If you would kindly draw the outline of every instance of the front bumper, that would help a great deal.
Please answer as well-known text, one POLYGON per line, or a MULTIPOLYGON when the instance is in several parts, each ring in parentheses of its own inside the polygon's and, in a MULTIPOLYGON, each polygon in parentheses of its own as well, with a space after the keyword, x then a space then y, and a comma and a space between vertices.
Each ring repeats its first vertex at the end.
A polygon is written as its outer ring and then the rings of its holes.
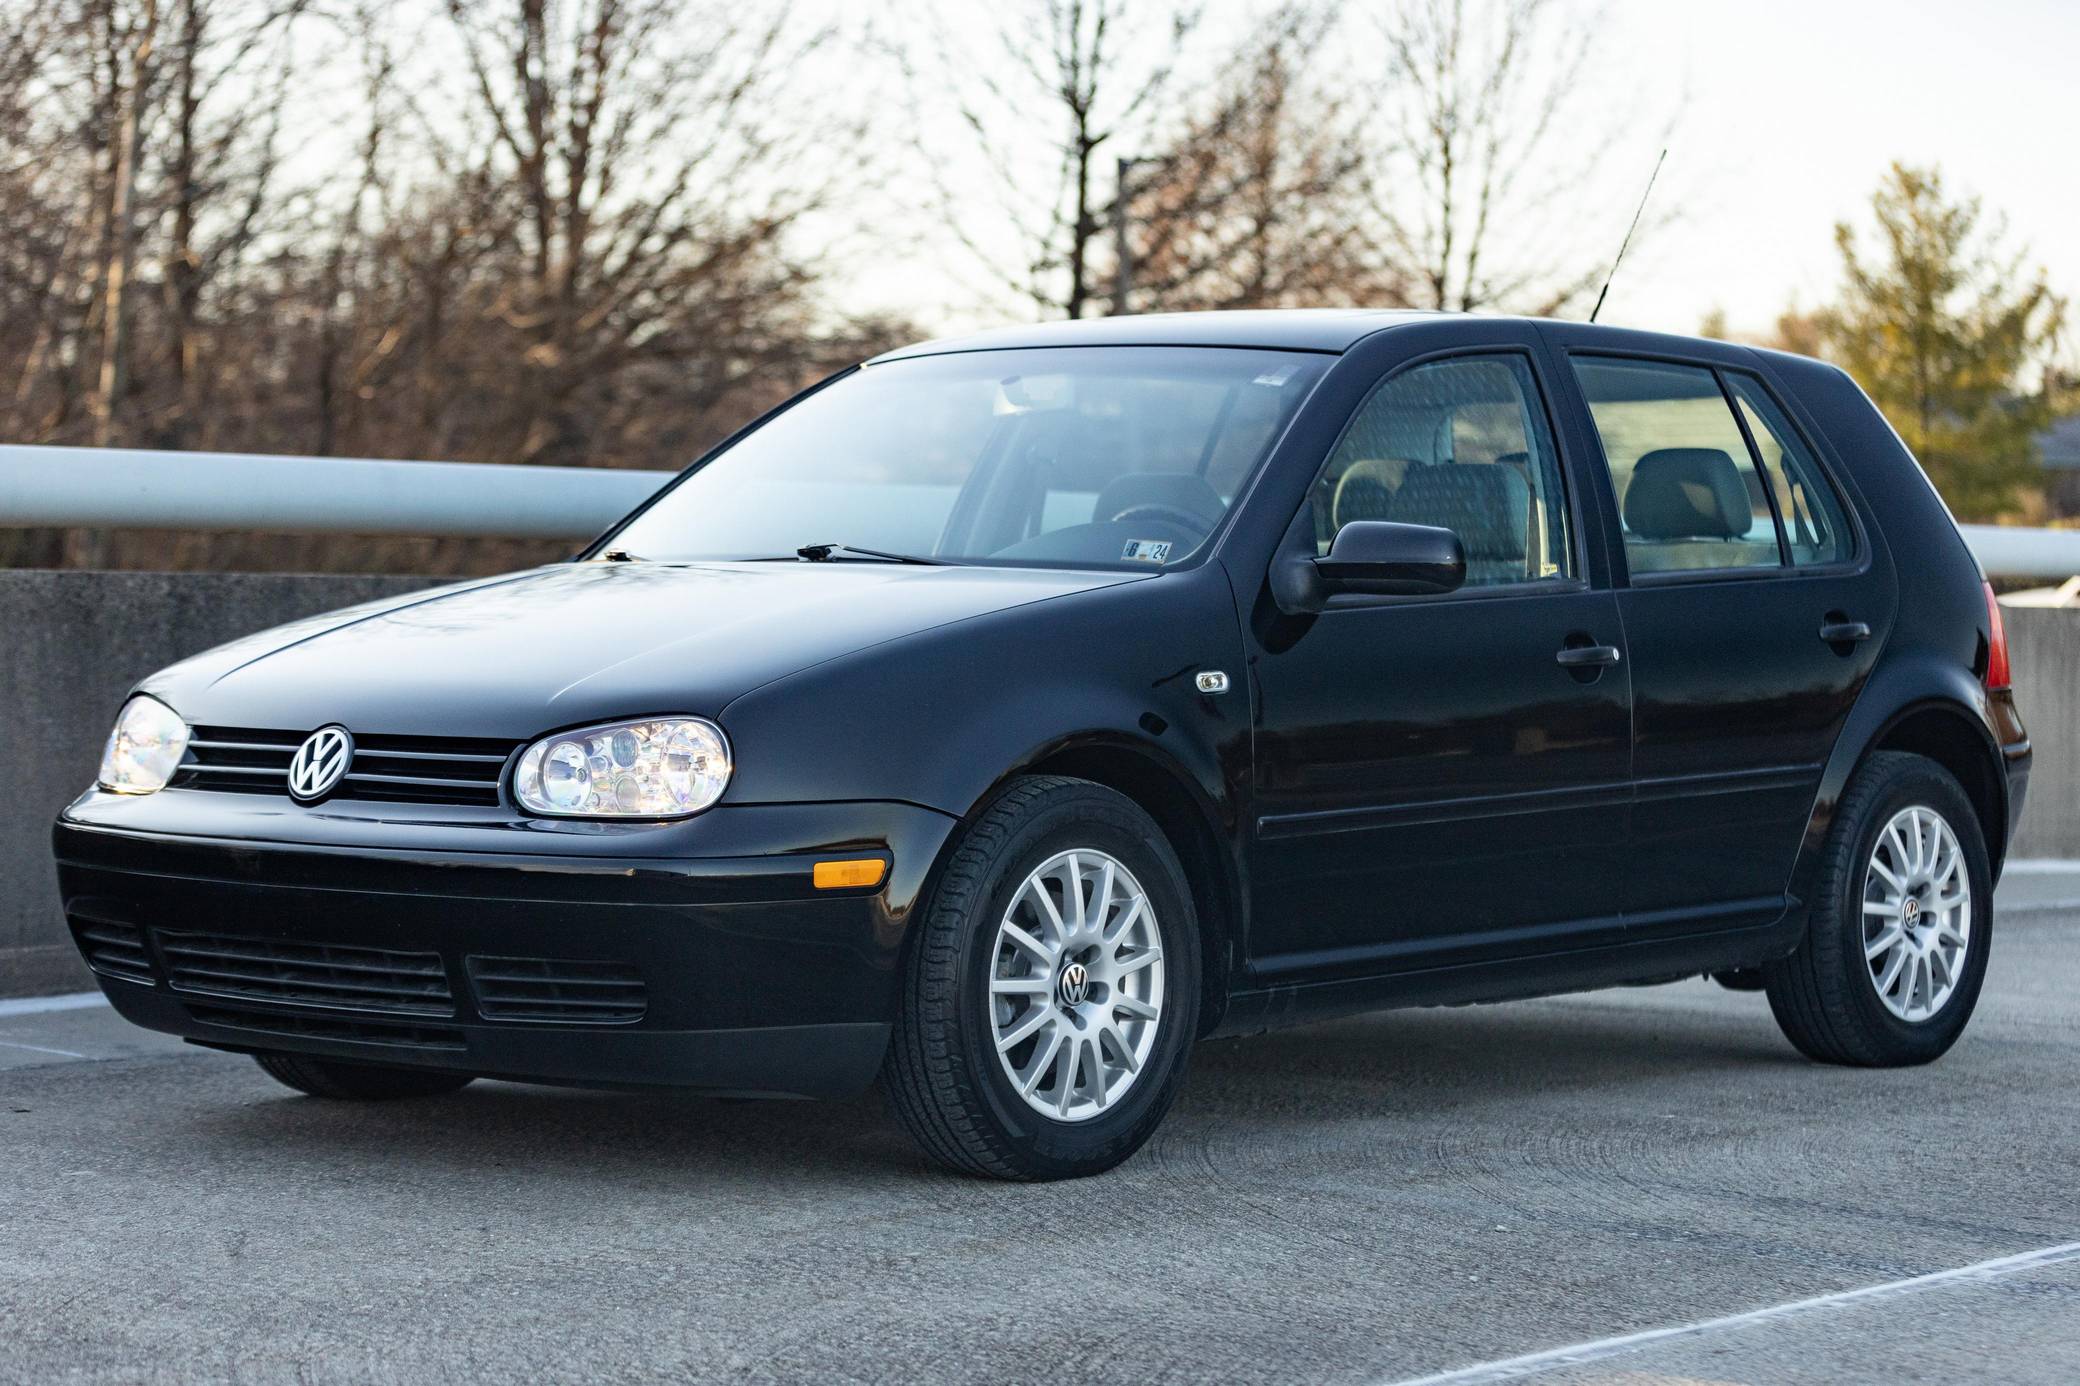
POLYGON ((75 937, 116 1010, 135 1023, 224 1049, 285 1051, 574 1085, 671 1085, 729 1094, 832 1096, 858 1091, 877 1071, 893 1016, 904 925, 953 819, 900 803, 718 808, 671 834, 672 847, 700 846, 714 855, 661 857, 584 853, 585 840, 482 832, 404 848, 375 846, 363 830, 348 844, 222 838, 139 830, 132 806, 91 794, 67 811, 53 830, 61 893, 75 937), (810 874, 815 861, 875 855, 891 863, 883 885, 870 890, 815 890, 810 874))

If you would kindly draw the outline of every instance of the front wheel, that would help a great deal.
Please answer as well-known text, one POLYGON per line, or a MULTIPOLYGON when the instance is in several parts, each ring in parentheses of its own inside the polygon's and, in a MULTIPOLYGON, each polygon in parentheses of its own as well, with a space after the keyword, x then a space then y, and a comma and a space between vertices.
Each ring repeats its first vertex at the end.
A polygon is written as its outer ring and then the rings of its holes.
POLYGON ((1181 1084, 1199 1013, 1199 941, 1192 897, 1175 853, 1157 824, 1130 799, 1095 783, 1059 777, 1014 780, 965 830, 935 888, 914 942, 883 1080, 898 1116, 929 1155, 959 1172, 1034 1181, 1083 1176, 1109 1169, 1139 1149, 1166 1113, 1181 1084))
POLYGON ((1978 999, 1991 947, 1992 894, 1986 846, 1973 807, 1952 775, 1924 757, 1898 752, 1874 753, 1849 782, 1823 850, 1807 938, 1792 956, 1763 968, 1765 988, 1778 1023, 1797 1048, 1818 1061, 1867 1066, 1923 1064, 1944 1054, 1962 1033, 1978 999))

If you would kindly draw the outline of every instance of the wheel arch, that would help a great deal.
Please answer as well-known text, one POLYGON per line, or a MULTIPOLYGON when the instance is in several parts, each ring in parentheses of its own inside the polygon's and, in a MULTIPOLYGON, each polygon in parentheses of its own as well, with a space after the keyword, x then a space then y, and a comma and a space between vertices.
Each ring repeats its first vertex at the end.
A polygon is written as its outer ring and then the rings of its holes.
POLYGON ((973 821, 1012 780, 1029 775, 1058 775, 1095 782, 1128 797, 1154 819, 1182 863, 1199 922, 1201 961, 1200 1036, 1210 1033, 1225 1014, 1242 939, 1245 893, 1232 846, 1232 825, 1187 772, 1158 749, 1115 734, 1093 733, 1060 738, 1036 749, 992 784, 963 815, 963 823, 973 821))
POLYGON ((1953 703, 1930 701, 1898 713, 1866 748, 1864 754, 1887 750, 1911 752, 1936 762, 1958 780, 1979 819, 1992 875, 1998 879, 2008 839, 2006 788, 1999 752, 1987 731, 1965 709, 1953 703))
POLYGON ((1792 884, 1794 898, 1810 901, 1819 857, 1851 777, 1874 751, 1896 750, 1921 755, 1942 766, 1958 780, 1979 819, 1992 877, 1999 879, 2009 837, 2008 791, 2001 754, 1983 708, 1984 692, 1966 670, 1932 669, 1933 678, 1904 674, 1872 681, 1830 757, 1800 850, 1792 884))

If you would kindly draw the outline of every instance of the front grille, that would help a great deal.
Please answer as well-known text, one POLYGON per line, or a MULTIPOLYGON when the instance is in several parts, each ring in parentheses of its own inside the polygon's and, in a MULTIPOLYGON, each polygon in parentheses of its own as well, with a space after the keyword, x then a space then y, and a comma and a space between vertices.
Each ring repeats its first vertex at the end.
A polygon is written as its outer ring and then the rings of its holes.
POLYGON ((277 1003, 426 1016, 453 1016, 456 1010, 442 958, 436 953, 398 951, 308 942, 157 930, 155 935, 175 990, 277 1003))
POLYGON ((623 963, 604 961, 472 956, 464 961, 480 1014, 490 1019, 585 1024, 627 1023, 640 1020, 647 1010, 647 990, 639 974, 623 963))
POLYGON ((189 1005, 190 1015, 202 1023, 283 1036, 421 1048, 465 1050, 467 1044, 460 1030, 405 1022, 385 1022, 378 1019, 260 1012, 213 1006, 189 1005))
MULTIPOLYGON (((332 799, 493 807, 500 803, 499 783, 514 744, 499 740, 356 734, 354 754, 346 777, 332 799)), ((285 796, 289 763, 309 732, 217 727, 194 727, 187 756, 173 782, 174 786, 285 796)))
POLYGON ((90 967, 97 973, 138 982, 155 983, 156 973, 145 944, 142 930, 136 926, 71 915, 67 920, 77 943, 90 967))

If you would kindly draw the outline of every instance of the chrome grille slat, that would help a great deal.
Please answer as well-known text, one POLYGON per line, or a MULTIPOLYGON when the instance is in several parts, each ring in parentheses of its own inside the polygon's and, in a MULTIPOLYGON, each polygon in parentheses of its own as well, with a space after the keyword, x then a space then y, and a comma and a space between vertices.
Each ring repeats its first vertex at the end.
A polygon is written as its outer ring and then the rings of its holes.
MULTIPOLYGON (((496 807, 501 801, 501 780, 514 745, 496 740, 357 733, 353 759, 340 789, 330 797, 336 800, 443 804, 468 807, 496 807)), ((172 783, 177 787, 202 788, 222 792, 286 795, 290 761, 309 733, 278 729, 251 729, 205 726, 195 728, 187 757, 172 783)))
POLYGON ((503 765, 508 753, 469 753, 421 750, 380 750, 363 746, 358 748, 357 758, 410 760, 415 761, 445 761, 479 763, 494 765, 503 765))
POLYGON ((353 770, 344 777, 348 781, 373 782, 391 784, 475 789, 483 787, 485 780, 404 775, 381 772, 353 770))

